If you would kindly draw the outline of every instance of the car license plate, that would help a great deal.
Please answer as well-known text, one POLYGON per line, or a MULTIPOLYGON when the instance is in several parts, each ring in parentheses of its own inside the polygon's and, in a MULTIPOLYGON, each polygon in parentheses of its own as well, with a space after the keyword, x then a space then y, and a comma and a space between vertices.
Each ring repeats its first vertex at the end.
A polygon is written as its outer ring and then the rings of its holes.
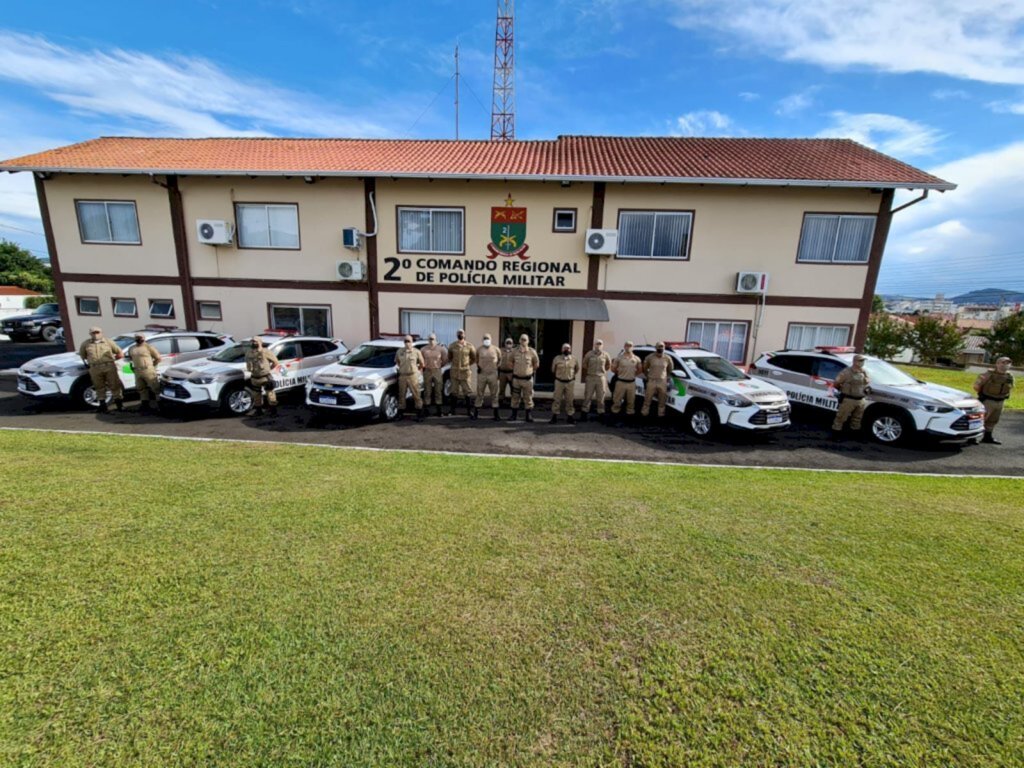
POLYGON ((785 419, 784 415, 780 414, 769 414, 767 417, 767 424, 774 424, 783 423, 785 419))
POLYGON ((337 398, 333 395, 327 395, 321 394, 319 397, 319 402, 322 404, 333 405, 337 405, 337 398))
POLYGON ((175 390, 172 388, 162 388, 162 395, 166 397, 173 398, 176 396, 175 390))

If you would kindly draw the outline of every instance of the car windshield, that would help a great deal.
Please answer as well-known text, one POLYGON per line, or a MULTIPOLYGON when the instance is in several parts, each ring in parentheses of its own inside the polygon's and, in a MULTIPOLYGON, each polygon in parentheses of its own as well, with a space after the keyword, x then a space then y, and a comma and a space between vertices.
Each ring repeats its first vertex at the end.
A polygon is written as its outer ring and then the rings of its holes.
POLYGON ((34 310, 33 314, 40 315, 53 315, 58 313, 58 304, 42 304, 34 310))
POLYGON ((713 381, 730 381, 743 380, 747 378, 746 374, 721 357, 696 357, 683 359, 683 363, 688 371, 697 379, 713 381))
POLYGON ((123 352, 135 343, 133 336, 123 335, 112 338, 112 340, 123 352))
POLYGON ((365 344, 360 346, 341 359, 341 364, 345 365, 372 368, 386 368, 395 366, 395 357, 398 350, 394 347, 365 344))
POLYGON ((892 365, 881 360, 874 360, 870 359, 865 361, 864 367, 873 385, 886 386, 909 386, 919 383, 916 379, 892 365))
POLYGON ((234 344, 211 356, 209 359, 219 362, 224 362, 231 363, 238 362, 244 359, 246 350, 246 344, 234 344))

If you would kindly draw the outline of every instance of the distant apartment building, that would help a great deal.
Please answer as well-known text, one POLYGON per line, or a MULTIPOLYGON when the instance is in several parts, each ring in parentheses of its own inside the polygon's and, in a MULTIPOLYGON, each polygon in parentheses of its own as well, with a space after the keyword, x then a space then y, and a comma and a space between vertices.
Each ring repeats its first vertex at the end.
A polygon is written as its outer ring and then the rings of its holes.
POLYGON ((885 308, 889 313, 910 315, 917 314, 954 315, 957 311, 957 305, 951 300, 947 300, 943 293, 937 293, 934 299, 902 298, 885 302, 885 308))

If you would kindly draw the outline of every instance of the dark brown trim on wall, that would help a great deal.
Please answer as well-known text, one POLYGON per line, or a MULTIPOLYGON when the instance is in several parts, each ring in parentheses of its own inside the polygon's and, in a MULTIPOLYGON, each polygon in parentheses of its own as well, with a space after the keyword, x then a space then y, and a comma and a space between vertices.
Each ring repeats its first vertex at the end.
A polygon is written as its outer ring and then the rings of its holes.
MULTIPOLYGON (((597 229, 603 227, 606 190, 606 182, 594 182, 593 191, 590 228, 597 229)), ((593 296, 597 295, 601 255, 589 255, 587 290, 587 295, 593 296)), ((584 351, 592 349, 595 336, 595 321, 584 321, 583 345, 584 351)))
POLYGON ((124 275, 118 274, 84 273, 63 273, 63 279, 67 282, 126 284, 153 285, 169 285, 180 286, 181 282, 180 278, 171 276, 124 275))
POLYGON ((64 330, 66 350, 70 351, 74 350, 74 342, 70 320, 70 314, 65 287, 65 279, 61 269, 46 196, 44 181, 38 175, 34 175, 34 181, 51 268, 55 286, 55 294, 58 302, 64 330))
POLYGON ((360 282, 266 279, 197 277, 192 280, 193 285, 200 287, 253 288, 287 290, 363 291, 367 290, 366 285, 360 282))
POLYGON ((182 298, 183 315, 186 328, 192 329, 197 328, 197 321, 195 301, 188 250, 187 235, 183 207, 182 196, 179 188, 177 176, 167 176, 167 185, 173 238, 179 275, 179 282, 182 298))
MULTIPOLYGON (((365 232, 376 232, 377 236, 365 238, 367 253, 367 282, 370 338, 377 338, 379 334, 380 321, 378 299, 378 262, 377 242, 379 235, 378 225, 380 216, 379 212, 375 222, 373 212, 374 208, 371 204, 371 195, 376 200, 376 178, 368 177, 364 181, 365 232)), ((465 240, 465 216, 463 212, 463 240, 465 240)), ((397 207, 396 209, 396 224, 398 219, 397 207)), ((396 239, 398 234, 396 229, 396 239)))
POLYGON ((864 285, 864 290, 860 306, 860 313, 854 337, 854 346, 858 349, 863 349, 866 338, 867 327, 881 264, 892 218, 892 204, 894 197, 894 190, 888 189, 883 191, 868 263, 868 269, 864 285))

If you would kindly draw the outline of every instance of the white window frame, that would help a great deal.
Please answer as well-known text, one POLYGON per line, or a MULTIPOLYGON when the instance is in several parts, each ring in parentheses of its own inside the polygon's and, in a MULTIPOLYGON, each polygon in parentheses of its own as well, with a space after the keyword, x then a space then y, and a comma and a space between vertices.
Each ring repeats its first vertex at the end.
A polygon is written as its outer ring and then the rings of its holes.
POLYGON ((269 250, 301 250, 301 235, 298 203, 265 203, 235 202, 236 232, 238 236, 238 247, 246 249, 269 250), (270 223, 270 213, 271 209, 282 210, 289 210, 294 212, 295 220, 296 244, 291 245, 274 244, 273 239, 273 230, 270 223), (242 224, 243 212, 247 211, 256 212, 261 210, 266 220, 267 244, 251 244, 244 242, 245 228, 242 224))
POLYGON ((560 233, 574 233, 577 229, 577 209, 571 208, 555 208, 553 216, 553 231, 560 233), (566 227, 558 225, 558 218, 560 214, 569 214, 572 218, 571 226, 566 227))
POLYGON ((695 324, 714 326, 713 337, 715 341, 709 351, 719 355, 733 364, 742 365, 746 363, 745 357, 750 336, 751 322, 746 320, 710 319, 695 319, 687 321, 686 336, 687 341, 693 340, 699 343, 701 339, 691 339, 692 330, 695 324), (734 332, 735 326, 741 326, 743 330, 743 343, 740 351, 741 359, 730 359, 727 353, 723 354, 714 348, 718 341, 720 327, 725 325, 733 326, 729 333, 734 332))
POLYGON ((693 231, 694 212, 689 210, 660 211, 652 210, 620 210, 618 223, 619 231, 618 245, 620 246, 615 258, 630 259, 682 261, 689 260, 693 231), (686 221, 685 247, 681 255, 655 255, 654 250, 656 239, 654 235, 657 229, 659 218, 672 217, 683 216, 686 221), (625 218, 632 216, 653 216, 652 222, 651 251, 647 254, 631 254, 623 253, 621 249, 625 241, 622 235, 625 218))
POLYGON ((83 199, 75 201, 75 206, 81 240, 85 244, 104 244, 137 245, 142 245, 141 235, 136 202, 129 200, 103 200, 83 199), (120 240, 114 239, 110 210, 111 205, 118 206, 131 206, 135 224, 136 240, 120 240), (82 210, 82 205, 103 205, 107 230, 107 238, 87 238, 83 222, 82 210))
POLYGON ((848 346, 852 330, 849 325, 820 323, 799 323, 793 322, 788 325, 785 348, 797 351, 809 351, 814 349, 818 346, 848 346), (791 341, 792 335, 796 329, 813 329, 815 343, 809 347, 805 346, 792 346, 791 341), (842 341, 825 344, 818 337, 823 331, 834 332, 839 328, 845 333, 845 337, 842 341))
POLYGON ((331 305, 321 304, 277 303, 268 304, 268 313, 271 327, 277 329, 274 314, 274 309, 297 309, 299 316, 299 324, 298 335, 316 335, 309 332, 306 328, 306 323, 303 313, 304 310, 311 310, 326 311, 326 332, 323 338, 330 338, 333 333, 333 320, 332 309, 331 305))
POLYGON ((222 306, 220 301, 210 300, 197 300, 196 305, 197 317, 199 320, 210 321, 221 321, 223 318, 222 306), (213 317, 204 315, 203 310, 204 305, 215 306, 216 308, 216 317, 213 317))
POLYGON ((877 216, 869 214, 804 213, 797 253, 797 263, 806 264, 824 264, 863 265, 869 262, 871 249, 877 224, 877 216), (802 258, 803 246, 807 228, 806 224, 809 219, 837 219, 836 233, 832 243, 828 258, 816 259, 802 258), (843 227, 843 222, 851 220, 871 220, 871 227, 870 234, 867 240, 867 248, 862 258, 855 260, 844 260, 836 258, 843 227))
POLYGON ((101 316, 101 306, 99 296, 76 296, 75 298, 76 310, 79 316, 101 316), (82 301, 94 301, 96 305, 96 312, 87 312, 82 310, 82 301))
MULTIPOLYGON (((430 314, 428 334, 432 332, 437 333, 438 324, 436 318, 440 316, 459 319, 455 325, 456 329, 465 327, 465 319, 464 312, 457 310, 440 310, 409 308, 401 308, 399 321, 400 333, 405 334, 413 333, 409 325, 410 313, 425 314, 430 314)), ((444 339, 439 333, 438 342, 442 344, 448 344, 456 340, 454 336, 450 339, 444 339)), ((425 339, 425 335, 420 335, 425 339)))
POLYGON ((149 317, 155 319, 173 319, 175 315, 174 299, 149 299, 149 317), (154 312, 154 305, 159 303, 165 303, 169 305, 169 313, 158 313, 154 312))
POLYGON ((134 298, 124 297, 112 297, 112 312, 114 317, 138 317, 138 306, 137 302, 134 298), (127 313, 118 311, 118 302, 131 302, 132 307, 132 311, 127 313))
POLYGON ((465 253, 465 209, 458 207, 433 207, 411 206, 397 206, 397 222, 396 245, 399 253, 422 253, 458 255, 465 253), (407 212, 430 213, 430 238, 429 250, 419 250, 403 247, 402 240, 403 227, 402 222, 402 215, 407 212), (455 250, 441 250, 434 248, 434 226, 433 222, 434 214, 439 212, 450 213, 457 213, 460 219, 459 236, 459 248, 455 250))

